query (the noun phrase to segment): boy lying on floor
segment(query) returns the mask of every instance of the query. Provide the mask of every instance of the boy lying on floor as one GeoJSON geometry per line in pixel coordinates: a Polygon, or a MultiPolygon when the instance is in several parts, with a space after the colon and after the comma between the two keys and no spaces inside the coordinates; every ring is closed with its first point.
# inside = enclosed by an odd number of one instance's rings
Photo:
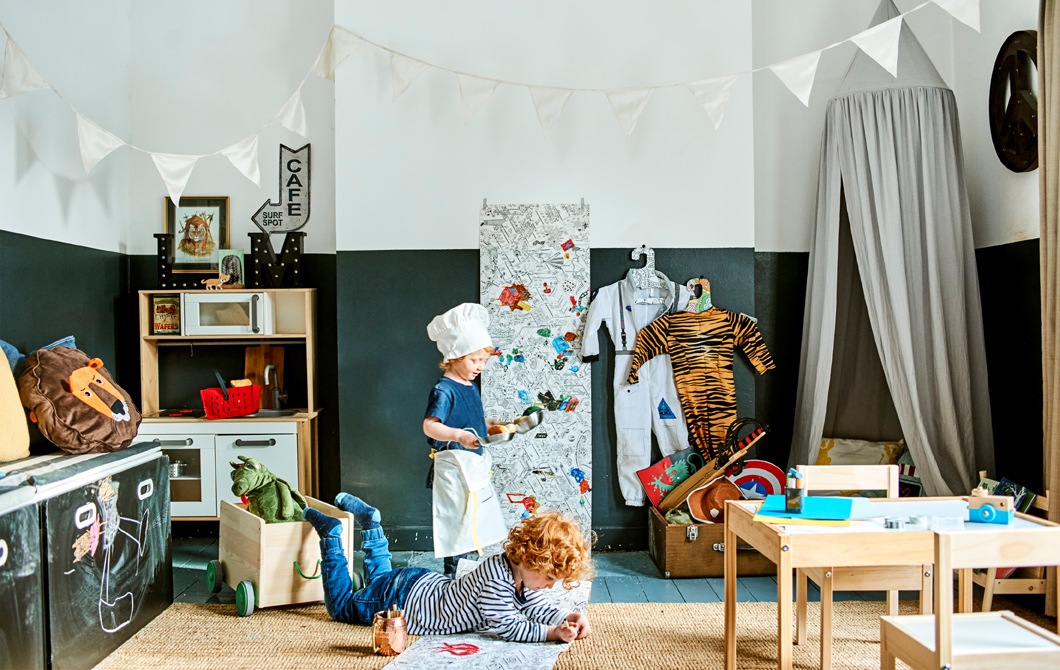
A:
{"type": "Polygon", "coordinates": [[[588,636],[592,632],[586,614],[561,611],[549,603],[542,591],[561,581],[565,589],[574,589],[580,580],[591,578],[592,568],[588,545],[575,522],[554,511],[528,517],[510,530],[503,553],[485,558],[473,571],[455,580],[426,568],[412,567],[392,569],[389,543],[383,532],[379,511],[349,493],[338,493],[335,506],[352,513],[363,534],[365,586],[356,592],[342,545],[340,520],[307,506],[302,514],[321,537],[321,570],[326,608],[335,621],[371,625],[374,614],[395,607],[404,611],[408,632],[415,635],[442,635],[491,630],[505,640],[519,642],[570,641],[588,636]]]}

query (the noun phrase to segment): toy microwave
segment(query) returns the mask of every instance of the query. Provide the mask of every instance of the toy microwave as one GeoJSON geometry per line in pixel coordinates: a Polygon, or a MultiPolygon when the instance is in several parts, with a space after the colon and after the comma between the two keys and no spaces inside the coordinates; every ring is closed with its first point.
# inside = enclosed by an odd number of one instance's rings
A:
{"type": "Polygon", "coordinates": [[[181,293],[181,302],[182,334],[187,336],[200,335],[217,335],[222,336],[245,335],[274,335],[275,326],[272,300],[268,293],[261,292],[210,291],[181,293]]]}

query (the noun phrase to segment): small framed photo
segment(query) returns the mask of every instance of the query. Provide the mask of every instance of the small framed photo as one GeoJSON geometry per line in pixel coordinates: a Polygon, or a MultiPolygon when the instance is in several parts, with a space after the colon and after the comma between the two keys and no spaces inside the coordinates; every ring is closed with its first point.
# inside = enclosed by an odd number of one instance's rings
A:
{"type": "Polygon", "coordinates": [[[165,211],[165,224],[163,232],[174,235],[173,256],[170,260],[172,273],[205,273],[219,271],[219,251],[229,246],[229,197],[194,197],[181,197],[178,206],[168,197],[164,197],[165,211]]]}
{"type": "Polygon", "coordinates": [[[243,251],[232,249],[221,249],[219,252],[219,278],[224,288],[243,288],[245,281],[243,251]]]}

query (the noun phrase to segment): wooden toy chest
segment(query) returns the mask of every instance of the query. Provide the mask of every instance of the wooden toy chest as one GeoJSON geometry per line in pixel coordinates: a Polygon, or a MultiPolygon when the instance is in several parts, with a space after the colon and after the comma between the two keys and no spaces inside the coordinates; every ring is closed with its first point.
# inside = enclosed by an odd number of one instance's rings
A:
{"type": "MultiPolygon", "coordinates": [[[[221,501],[220,510],[218,560],[207,567],[207,587],[216,592],[220,590],[222,581],[236,590],[236,609],[242,617],[251,614],[255,608],[323,601],[322,581],[319,577],[319,536],[307,521],[265,524],[264,519],[248,512],[245,505],[221,501]]],[[[352,569],[354,520],[352,514],[307,496],[310,506],[341,520],[343,548],[352,569]]]]}
{"type": "MultiPolygon", "coordinates": [[[[649,509],[649,553],[664,578],[724,577],[724,524],[669,524],[655,506],[649,509]]],[[[776,575],[776,565],[751,547],[745,545],[739,553],[737,563],[739,576],[776,575]]]]}

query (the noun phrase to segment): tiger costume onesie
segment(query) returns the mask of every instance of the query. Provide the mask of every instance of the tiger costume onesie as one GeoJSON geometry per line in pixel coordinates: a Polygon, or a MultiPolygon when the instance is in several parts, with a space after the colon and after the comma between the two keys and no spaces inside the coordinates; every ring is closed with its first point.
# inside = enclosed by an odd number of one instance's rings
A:
{"type": "Polygon", "coordinates": [[[760,374],[775,369],[775,365],[755,323],[750,317],[715,307],[701,313],[681,312],[663,315],[640,330],[637,335],[628,378],[630,384],[638,383],[640,367],[647,361],[662,354],[669,354],[679,399],[688,427],[689,443],[709,462],[715,459],[725,440],[727,429],[738,416],[733,369],[734,348],[740,347],[760,374]]]}

